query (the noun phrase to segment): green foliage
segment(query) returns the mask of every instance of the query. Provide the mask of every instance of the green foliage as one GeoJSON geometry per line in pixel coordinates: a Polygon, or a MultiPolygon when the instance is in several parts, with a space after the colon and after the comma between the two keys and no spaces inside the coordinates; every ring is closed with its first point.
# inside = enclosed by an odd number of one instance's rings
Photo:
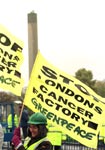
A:
{"type": "Polygon", "coordinates": [[[97,81],[95,84],[96,93],[101,96],[104,97],[105,97],[105,80],[101,81],[97,81]]]}
{"type": "Polygon", "coordinates": [[[83,69],[80,69],[75,73],[75,77],[82,82],[95,91],[96,91],[95,86],[95,84],[96,80],[93,80],[93,75],[91,71],[89,70],[84,69],[86,68],[81,68],[83,69]]]}
{"type": "Polygon", "coordinates": [[[93,76],[92,71],[88,70],[85,69],[85,68],[81,68],[83,69],[79,69],[75,74],[75,77],[79,80],[85,84],[93,90],[99,95],[103,97],[105,97],[105,80],[101,81],[93,80],[93,76]]]}

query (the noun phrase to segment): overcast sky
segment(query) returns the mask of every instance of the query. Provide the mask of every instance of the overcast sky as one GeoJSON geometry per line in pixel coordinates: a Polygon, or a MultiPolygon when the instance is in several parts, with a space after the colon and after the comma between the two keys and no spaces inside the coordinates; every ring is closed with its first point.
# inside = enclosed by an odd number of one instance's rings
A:
{"type": "Polygon", "coordinates": [[[60,69],[66,72],[71,75],[74,75],[77,70],[81,68],[85,68],[93,72],[93,78],[97,80],[101,80],[105,79],[105,68],[104,70],[105,62],[105,58],[104,60],[105,54],[104,55],[105,47],[105,1],[103,0],[63,0],[12,0],[6,1],[8,0],[3,0],[0,5],[1,5],[0,12],[0,23],[6,27],[11,33],[23,40],[24,44],[24,55],[25,59],[23,64],[24,72],[22,72],[26,84],[28,80],[28,54],[27,19],[27,14],[34,10],[35,13],[37,13],[38,25],[38,47],[39,49],[47,60],[60,69]]]}

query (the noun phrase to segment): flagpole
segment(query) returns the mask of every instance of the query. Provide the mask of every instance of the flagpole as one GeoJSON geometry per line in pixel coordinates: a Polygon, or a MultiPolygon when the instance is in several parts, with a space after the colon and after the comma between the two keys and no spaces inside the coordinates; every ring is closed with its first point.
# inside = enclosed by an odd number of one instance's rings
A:
{"type": "Polygon", "coordinates": [[[22,107],[20,113],[18,125],[19,127],[21,119],[23,110],[24,108],[24,104],[22,104],[22,107]]]}

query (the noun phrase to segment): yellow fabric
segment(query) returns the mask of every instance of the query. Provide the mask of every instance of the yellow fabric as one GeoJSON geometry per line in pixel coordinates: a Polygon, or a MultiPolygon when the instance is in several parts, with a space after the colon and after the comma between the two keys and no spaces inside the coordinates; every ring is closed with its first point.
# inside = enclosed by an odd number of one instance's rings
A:
{"type": "Polygon", "coordinates": [[[21,92],[24,84],[24,79],[22,79],[20,67],[22,65],[23,61],[23,56],[22,52],[23,46],[23,41],[22,41],[10,33],[6,28],[1,25],[0,26],[0,32],[1,36],[0,37],[2,42],[0,42],[0,88],[7,90],[15,94],[16,95],[21,96],[21,92]],[[2,39],[3,37],[3,40],[2,39]]]}
{"type": "MultiPolygon", "coordinates": [[[[7,120],[8,124],[8,128],[12,128],[12,114],[9,114],[7,120]]],[[[18,127],[18,118],[17,114],[15,114],[14,119],[14,126],[18,127]]]]}
{"type": "Polygon", "coordinates": [[[103,122],[103,118],[105,117],[105,103],[103,103],[103,101],[105,102],[105,98],[103,98],[95,93],[94,91],[84,84],[72,76],[65,73],[57,68],[51,64],[42,56],[40,52],[38,52],[33,68],[31,75],[29,84],[27,88],[24,101],[24,105],[25,105],[35,112],[40,112],[44,114],[47,118],[47,120],[49,120],[55,125],[56,125],[69,136],[74,139],[86,146],[92,148],[97,148],[97,143],[98,139],[97,139],[99,132],[101,126],[103,122]]]}
{"type": "Polygon", "coordinates": [[[7,119],[8,123],[8,128],[12,128],[12,114],[9,114],[7,119]]]}
{"type": "Polygon", "coordinates": [[[34,143],[28,147],[27,144],[29,143],[30,139],[30,137],[27,137],[24,142],[24,145],[25,149],[30,150],[35,150],[38,146],[38,145],[44,141],[48,141],[50,140],[46,138],[48,137],[46,137],[34,143]]]}
{"type": "Polygon", "coordinates": [[[19,119],[16,113],[15,115],[14,120],[14,124],[17,128],[18,127],[19,119]]]}
{"type": "Polygon", "coordinates": [[[62,133],[62,141],[68,140],[67,139],[67,135],[64,133],[62,133]]]}
{"type": "Polygon", "coordinates": [[[104,142],[105,136],[105,125],[102,125],[100,129],[99,138],[99,140],[103,140],[104,142]]]}
{"type": "Polygon", "coordinates": [[[58,127],[54,126],[50,123],[49,122],[47,128],[48,126],[48,132],[47,136],[50,141],[51,141],[52,145],[62,146],[61,145],[63,140],[66,140],[66,135],[63,133],[62,132],[58,127]]]}
{"type": "Polygon", "coordinates": [[[61,146],[62,142],[62,133],[60,132],[55,131],[57,132],[53,132],[49,131],[47,135],[48,139],[51,141],[52,145],[56,145],[61,146]]]}

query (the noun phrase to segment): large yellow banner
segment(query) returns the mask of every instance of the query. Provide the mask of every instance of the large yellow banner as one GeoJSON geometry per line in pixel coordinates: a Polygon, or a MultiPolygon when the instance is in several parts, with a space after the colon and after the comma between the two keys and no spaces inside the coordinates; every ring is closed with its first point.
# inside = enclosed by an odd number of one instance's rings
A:
{"type": "Polygon", "coordinates": [[[0,88],[7,90],[19,96],[21,95],[21,93],[24,82],[21,75],[20,68],[21,65],[23,61],[23,56],[22,52],[23,48],[23,42],[14,36],[5,28],[1,25],[0,26],[0,88]]]}
{"type": "Polygon", "coordinates": [[[24,101],[24,105],[25,105],[35,112],[39,111],[45,115],[49,121],[54,122],[52,123],[56,125],[63,130],[66,134],[88,147],[95,148],[97,147],[97,139],[99,132],[100,127],[102,124],[103,119],[101,119],[105,117],[105,108],[104,99],[102,98],[84,84],[72,76],[69,75],[58,69],[52,65],[42,56],[40,52],[39,51],[32,71],[32,72],[29,84],[26,93],[24,101]]]}

